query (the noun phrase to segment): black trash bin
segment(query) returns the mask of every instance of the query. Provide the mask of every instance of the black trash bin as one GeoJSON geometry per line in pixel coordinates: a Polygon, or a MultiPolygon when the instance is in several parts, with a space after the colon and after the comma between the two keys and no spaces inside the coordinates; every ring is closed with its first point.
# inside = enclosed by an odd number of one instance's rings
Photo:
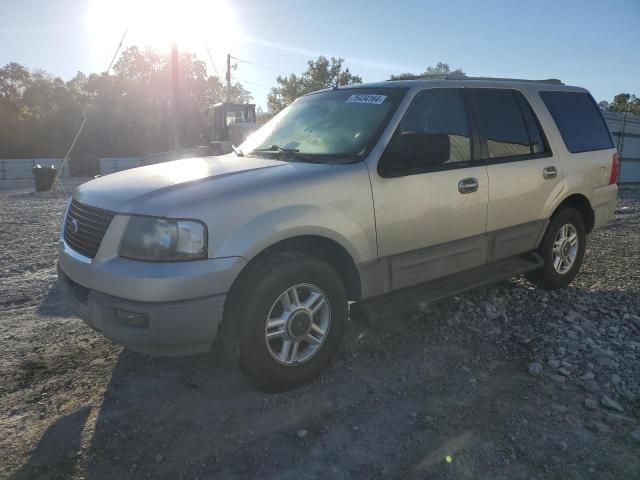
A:
{"type": "Polygon", "coordinates": [[[57,171],[53,165],[49,168],[44,168],[40,166],[42,165],[38,165],[32,169],[35,182],[35,192],[50,191],[52,188],[53,184],[56,177],[57,171]]]}

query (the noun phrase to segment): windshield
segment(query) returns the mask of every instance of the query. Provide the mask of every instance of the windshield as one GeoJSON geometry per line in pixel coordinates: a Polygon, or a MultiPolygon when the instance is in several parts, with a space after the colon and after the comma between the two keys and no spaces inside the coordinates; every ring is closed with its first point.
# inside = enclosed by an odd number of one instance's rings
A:
{"type": "Polygon", "coordinates": [[[246,154],[264,155],[271,154],[296,153],[288,156],[293,160],[303,157],[308,160],[321,162],[347,158],[359,157],[368,151],[389,119],[406,90],[395,88],[359,88],[331,90],[301,97],[282,111],[240,145],[239,150],[246,154]]]}

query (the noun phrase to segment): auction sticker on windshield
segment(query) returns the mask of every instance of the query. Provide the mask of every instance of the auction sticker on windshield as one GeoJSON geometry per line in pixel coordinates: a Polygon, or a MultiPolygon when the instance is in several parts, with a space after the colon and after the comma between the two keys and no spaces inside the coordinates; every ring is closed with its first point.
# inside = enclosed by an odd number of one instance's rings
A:
{"type": "Polygon", "coordinates": [[[352,94],[344,103],[354,103],[373,104],[378,105],[383,103],[387,97],[386,95],[366,94],[352,94]]]}

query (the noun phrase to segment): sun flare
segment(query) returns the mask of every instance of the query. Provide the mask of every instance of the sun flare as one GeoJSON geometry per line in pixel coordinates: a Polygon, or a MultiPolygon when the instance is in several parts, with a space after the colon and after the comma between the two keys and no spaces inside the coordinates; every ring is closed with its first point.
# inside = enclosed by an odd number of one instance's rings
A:
{"type": "Polygon", "coordinates": [[[177,42],[181,50],[192,51],[201,51],[206,43],[212,51],[218,54],[234,48],[241,36],[233,12],[223,0],[93,0],[90,4],[87,16],[87,26],[94,46],[101,49],[115,48],[124,30],[128,29],[126,44],[144,46],[160,50],[167,50],[173,42],[177,42]]]}

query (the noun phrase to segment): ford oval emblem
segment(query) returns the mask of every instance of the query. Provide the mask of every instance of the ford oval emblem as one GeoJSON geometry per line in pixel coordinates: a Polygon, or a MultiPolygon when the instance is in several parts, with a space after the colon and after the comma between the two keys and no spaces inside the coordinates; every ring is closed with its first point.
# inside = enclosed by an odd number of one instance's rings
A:
{"type": "Polygon", "coordinates": [[[76,234],[78,232],[79,228],[79,224],[77,220],[78,219],[73,219],[70,224],[70,230],[72,234],[76,234]]]}

